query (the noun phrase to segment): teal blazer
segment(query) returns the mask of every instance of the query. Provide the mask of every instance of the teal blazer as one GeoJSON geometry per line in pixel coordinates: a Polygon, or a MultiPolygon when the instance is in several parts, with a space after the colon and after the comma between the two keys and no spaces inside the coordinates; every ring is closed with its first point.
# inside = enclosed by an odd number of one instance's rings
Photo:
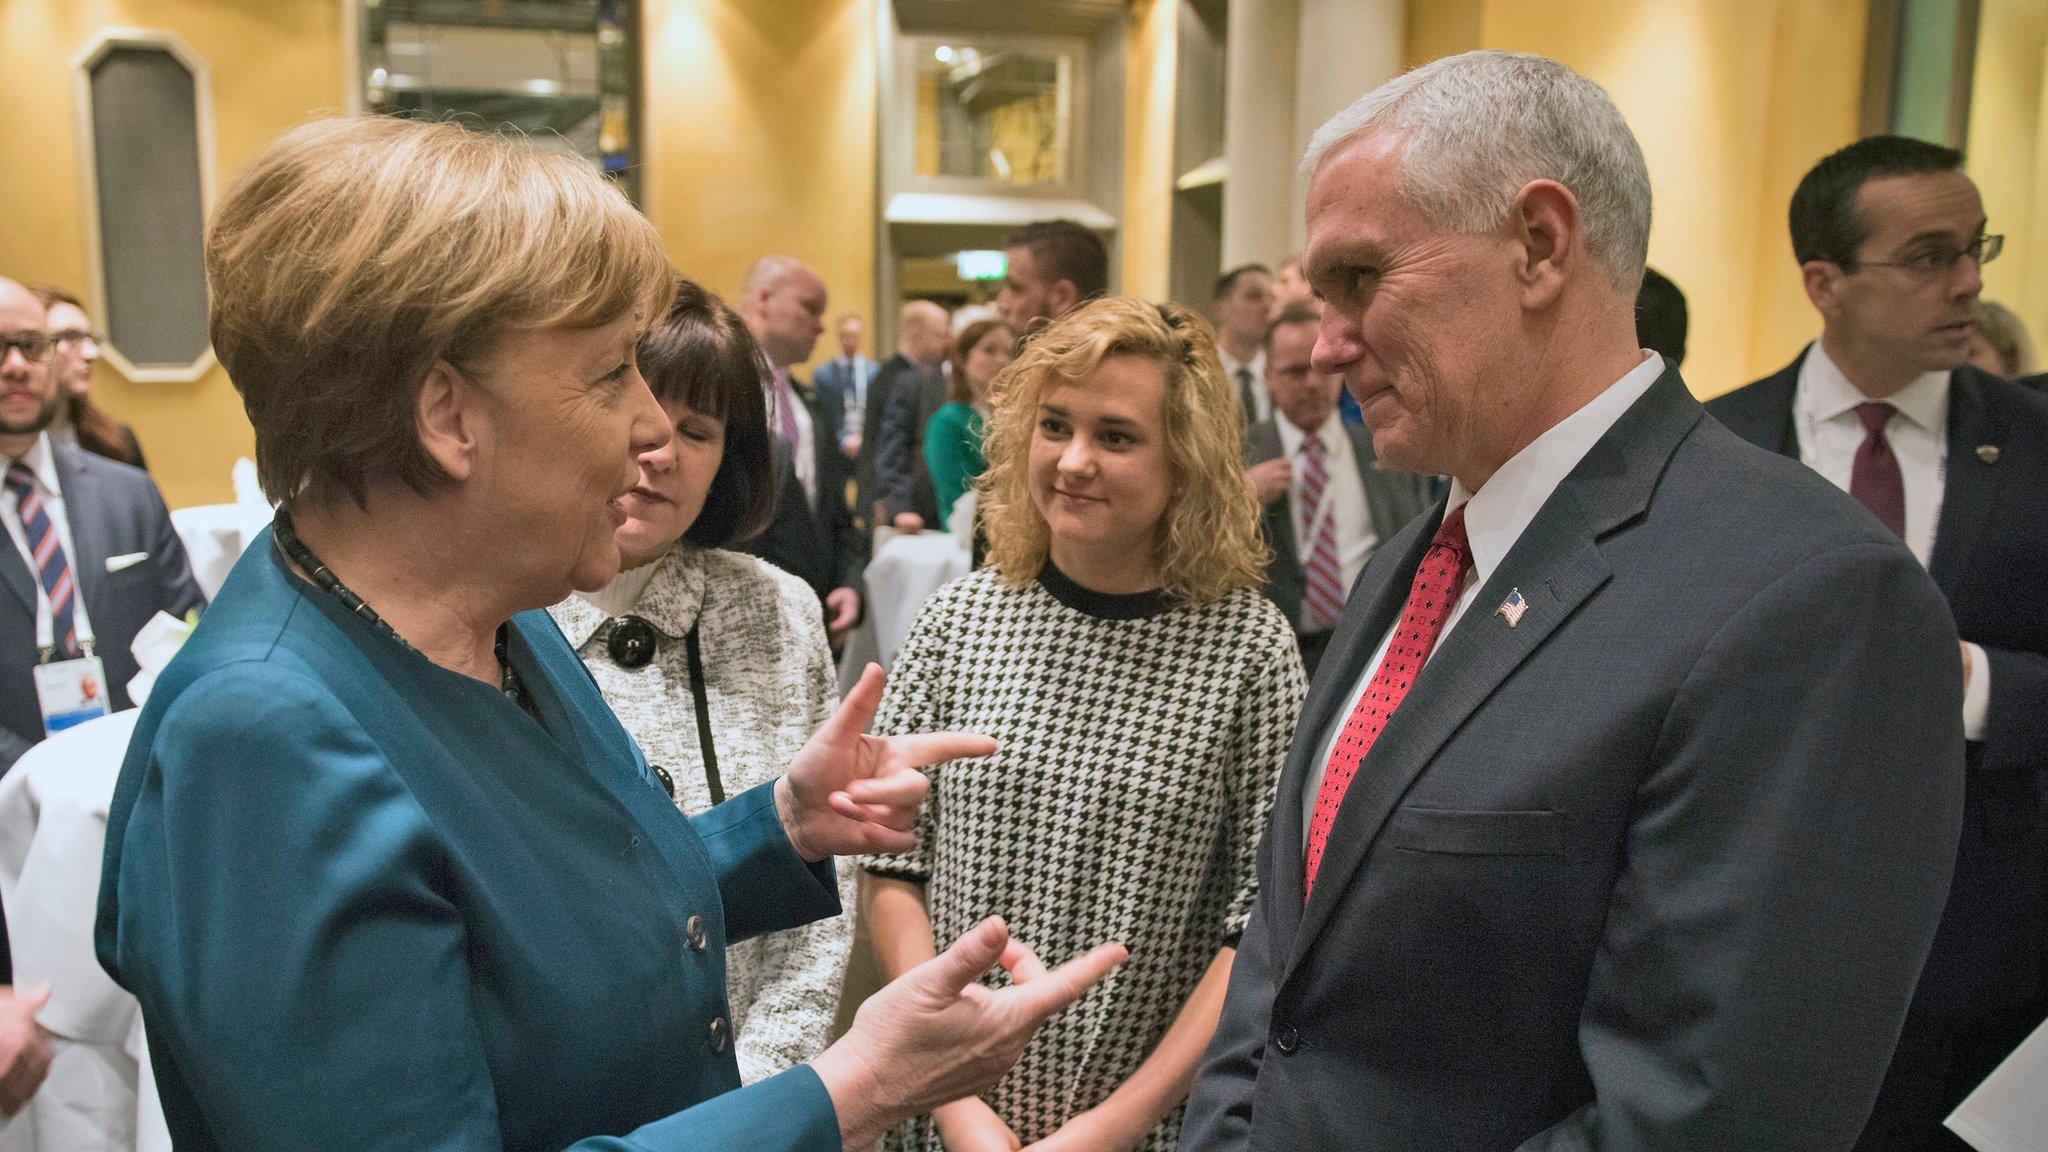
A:
{"type": "Polygon", "coordinates": [[[534,699],[539,721],[490,686],[438,667],[357,617],[286,569],[265,531],[242,558],[189,642],[157,682],[132,741],[111,808],[95,942],[101,965],[140,1000],[169,1129],[179,1150],[303,1150],[839,1150],[835,1109],[808,1065],[741,1089],[727,1022],[725,944],[838,913],[831,863],[807,865],[787,843],[767,784],[689,820],[667,799],[579,661],[543,611],[514,618],[508,656],[534,699]]]}

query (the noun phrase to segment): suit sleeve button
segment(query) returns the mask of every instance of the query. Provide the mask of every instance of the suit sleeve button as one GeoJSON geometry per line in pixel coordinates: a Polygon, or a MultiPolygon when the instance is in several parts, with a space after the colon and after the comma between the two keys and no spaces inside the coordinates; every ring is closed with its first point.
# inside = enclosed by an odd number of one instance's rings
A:
{"type": "Polygon", "coordinates": [[[691,949],[700,952],[706,949],[708,942],[708,935],[703,918],[699,915],[692,915],[687,919],[685,927],[691,949]]]}
{"type": "Polygon", "coordinates": [[[1291,1054],[1298,1049],[1300,1041],[1298,1030],[1292,1025],[1281,1028],[1276,1035],[1274,1041],[1276,1047],[1282,1054],[1291,1054]]]}
{"type": "Polygon", "coordinates": [[[707,1045],[713,1053],[724,1053],[729,1041],[730,1027],[726,1019],[721,1016],[712,1021],[707,1030],[707,1045]]]}

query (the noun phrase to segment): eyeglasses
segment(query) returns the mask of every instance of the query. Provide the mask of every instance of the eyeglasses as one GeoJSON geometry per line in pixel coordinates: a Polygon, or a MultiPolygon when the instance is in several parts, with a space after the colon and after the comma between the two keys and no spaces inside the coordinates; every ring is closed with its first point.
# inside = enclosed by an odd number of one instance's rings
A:
{"type": "Polygon", "coordinates": [[[76,346],[89,355],[96,353],[100,344],[104,341],[104,337],[95,332],[84,330],[63,330],[51,334],[51,338],[57,346],[76,346]]]}
{"type": "Polygon", "coordinates": [[[38,365],[48,361],[56,347],[56,341],[50,334],[43,332],[25,332],[21,333],[0,333],[0,362],[4,362],[10,351],[18,350],[27,362],[38,365]]]}
{"type": "Polygon", "coordinates": [[[1917,252],[1905,260],[1895,261],[1855,260],[1846,270],[1851,272],[1866,266],[1903,268],[1919,279],[1930,280],[1948,273],[1966,256],[1980,267],[1995,260],[2002,252],[2004,236],[1996,234],[1980,236],[1962,248],[1931,248],[1917,252]]]}

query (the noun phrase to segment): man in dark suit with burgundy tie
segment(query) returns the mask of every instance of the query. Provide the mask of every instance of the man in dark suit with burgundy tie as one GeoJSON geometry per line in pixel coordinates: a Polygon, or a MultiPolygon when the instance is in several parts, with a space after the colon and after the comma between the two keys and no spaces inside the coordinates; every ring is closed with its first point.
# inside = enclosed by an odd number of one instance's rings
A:
{"type": "Polygon", "coordinates": [[[1552,60],[1473,52],[1410,71],[1336,115],[1310,143],[1307,271],[1326,303],[1314,360],[1358,398],[1382,463],[1453,478],[1447,499],[1378,549],[1357,582],[1308,696],[1261,853],[1259,900],[1241,941],[1221,1019],[1188,1104],[1182,1147],[1197,1152],[1236,1150],[1775,1152],[1846,1149],[1863,1126],[1941,912],[1962,813],[1961,666],[1941,595],[1905,547],[1843,493],[1710,421],[1676,372],[1635,341],[1633,305],[1648,243],[1650,188],[1640,149],[1606,93],[1552,60]]]}
{"type": "Polygon", "coordinates": [[[1967,1149],[1942,1120],[2048,1015],[2048,842],[2039,787],[2048,768],[2048,522],[2048,395],[1968,366],[1966,359],[1982,264],[1997,256],[2001,238],[1987,234],[1983,204],[1956,151],[1902,137],[1872,137],[1823,158],[1803,180],[1791,203],[1790,230],[1808,296],[1823,319],[1822,336],[1783,371],[1709,402],[1708,411],[1745,440],[1805,463],[1859,500],[1929,568],[1957,625],[1968,672],[1961,714],[1968,767],[1964,827],[1947,909],[1869,1127],[1857,1147],[1867,1152],[1967,1149]]]}

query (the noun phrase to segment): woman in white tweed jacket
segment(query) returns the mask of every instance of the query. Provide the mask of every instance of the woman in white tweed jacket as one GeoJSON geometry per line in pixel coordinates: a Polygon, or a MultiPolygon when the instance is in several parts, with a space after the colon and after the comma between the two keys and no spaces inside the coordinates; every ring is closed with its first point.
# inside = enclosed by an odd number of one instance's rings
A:
{"type": "MultiPolygon", "coordinates": [[[[834,710],[834,670],[816,596],[804,582],[753,557],[723,549],[758,532],[772,511],[774,473],[757,346],[737,316],[715,297],[685,280],[672,310],[639,343],[638,366],[677,429],[669,445],[640,457],[640,485],[624,499],[628,519],[617,533],[625,566],[610,586],[563,601],[549,610],[617,715],[686,815],[782,774],[808,737],[834,710]]],[[[853,936],[844,915],[732,946],[727,953],[729,998],[742,1080],[753,1083],[812,1058],[829,1040],[853,936]]],[[[853,908],[853,868],[841,868],[842,906],[853,908]]]]}

